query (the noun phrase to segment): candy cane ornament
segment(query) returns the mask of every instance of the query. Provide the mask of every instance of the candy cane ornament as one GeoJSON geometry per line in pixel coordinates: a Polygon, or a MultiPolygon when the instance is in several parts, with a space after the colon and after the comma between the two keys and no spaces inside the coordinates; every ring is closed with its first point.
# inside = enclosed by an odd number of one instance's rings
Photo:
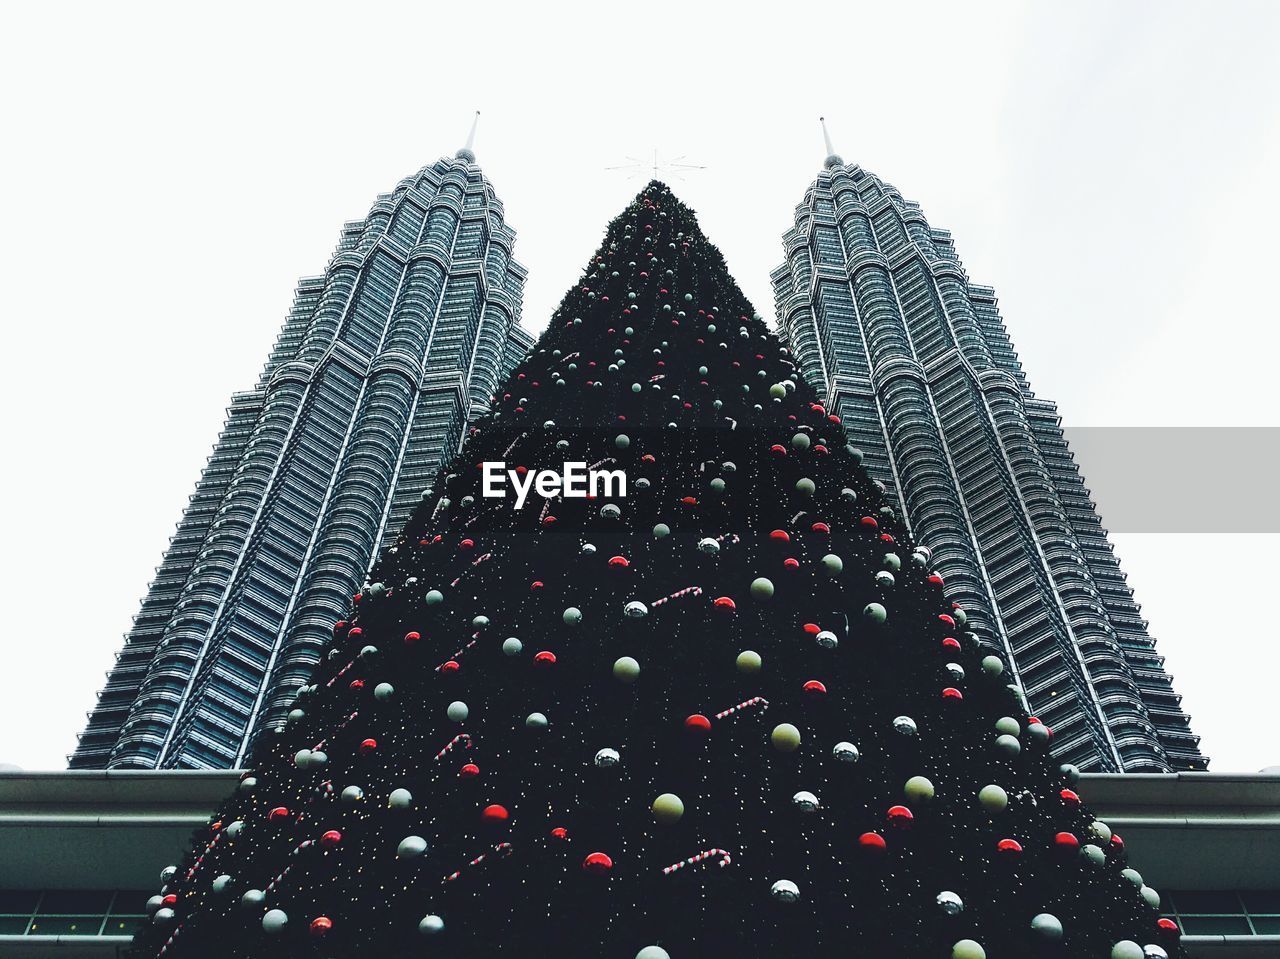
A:
{"type": "MultiPolygon", "coordinates": [[[[495,845],[492,849],[480,854],[468,862],[465,868],[478,866],[491,854],[504,857],[511,854],[512,846],[510,842],[503,842],[495,845]]],[[[462,874],[462,870],[458,870],[442,878],[441,883],[445,884],[457,880],[462,874]]]]}
{"type": "Polygon", "coordinates": [[[745,709],[755,706],[760,706],[762,712],[768,709],[769,704],[767,700],[760,696],[755,697],[715,714],[717,720],[722,719],[739,711],[745,709]]]}
{"type": "Polygon", "coordinates": [[[478,643],[479,634],[476,632],[471,640],[463,647],[455,652],[449,660],[436,666],[434,672],[441,672],[447,666],[449,662],[454,662],[470,649],[478,643]]]}
{"type": "Polygon", "coordinates": [[[686,859],[663,868],[663,875],[670,875],[688,866],[697,864],[714,857],[721,857],[718,865],[722,868],[731,864],[732,860],[729,852],[719,848],[711,848],[686,859]]]}
{"type": "Polygon", "coordinates": [[[451,582],[451,587],[456,587],[466,573],[471,571],[476,566],[492,557],[492,552],[487,552],[476,558],[471,564],[469,568],[451,582]]]}
{"type": "Polygon", "coordinates": [[[654,600],[650,605],[652,607],[657,607],[665,604],[671,600],[690,595],[695,596],[701,596],[704,590],[699,586],[690,586],[675,592],[665,597],[654,600]]]}
{"type": "Polygon", "coordinates": [[[459,744],[468,749],[472,747],[472,739],[469,734],[463,733],[456,736],[445,745],[433,758],[437,761],[454,750],[459,744]]]}

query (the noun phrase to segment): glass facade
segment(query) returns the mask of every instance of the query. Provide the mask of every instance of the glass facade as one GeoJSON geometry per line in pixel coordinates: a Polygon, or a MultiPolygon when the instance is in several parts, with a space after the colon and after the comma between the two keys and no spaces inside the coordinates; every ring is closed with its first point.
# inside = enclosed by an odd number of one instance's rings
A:
{"type": "Polygon", "coordinates": [[[513,259],[514,232],[504,221],[503,207],[467,149],[426,167],[377,200],[365,219],[346,224],[324,276],[301,280],[291,309],[256,387],[233,397],[228,420],[69,764],[74,768],[232,768],[241,763],[257,731],[278,727],[381,546],[397,534],[443,460],[460,446],[467,419],[484,408],[533,340],[519,325],[525,269],[513,259]]]}
{"type": "Polygon", "coordinates": [[[993,289],[969,283],[948,232],[930,227],[917,205],[873,175],[832,155],[796,209],[794,225],[783,237],[785,262],[771,273],[778,323],[807,378],[826,392],[828,406],[842,417],[872,474],[895,496],[915,539],[931,547],[950,594],[969,614],[970,630],[1005,653],[1030,709],[1055,731],[1055,753],[1064,761],[1092,771],[1160,771],[1205,769],[1207,764],[1135,602],[1060,428],[1056,406],[1032,392],[997,308],[993,289]]]}
{"type": "Polygon", "coordinates": [[[84,890],[10,891],[0,890],[0,935],[55,936],[132,936],[147,918],[146,903],[152,893],[140,891],[84,890]]]}

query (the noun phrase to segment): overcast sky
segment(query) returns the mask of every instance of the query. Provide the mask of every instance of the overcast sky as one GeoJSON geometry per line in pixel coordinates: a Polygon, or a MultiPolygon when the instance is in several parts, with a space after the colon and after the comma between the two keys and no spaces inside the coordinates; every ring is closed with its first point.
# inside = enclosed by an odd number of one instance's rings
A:
{"type": "MultiPolygon", "coordinates": [[[[322,273],[343,221],[362,217],[377,194],[464,142],[473,109],[483,110],[476,152],[518,233],[516,256],[529,267],[524,323],[539,332],[613,217],[645,181],[605,169],[657,151],[707,167],[669,182],[692,207],[761,314],[773,315],[768,272],[780,259],[780,237],[824,157],[816,116],[826,114],[839,152],[899,187],[936,226],[951,230],[971,279],[992,286],[1036,392],[1059,401],[1067,425],[1280,425],[1274,399],[1280,358],[1274,233],[1280,220],[1280,5],[1272,3],[791,3],[758,5],[648,2],[641,4],[203,4],[21,4],[0,13],[0,245],[4,332],[2,547],[5,651],[0,675],[0,759],[31,768],[61,768],[215,439],[232,392],[252,386],[301,276],[322,273]]],[[[1273,717],[1280,663],[1275,554],[1280,535],[1117,534],[1113,539],[1215,770],[1252,770],[1280,762],[1273,717]]],[[[1233,494],[1228,463],[1218,485],[1185,489],[1186,510],[1205,512],[1233,494]]],[[[1164,482],[1179,484],[1179,459],[1171,456],[1164,482]]]]}

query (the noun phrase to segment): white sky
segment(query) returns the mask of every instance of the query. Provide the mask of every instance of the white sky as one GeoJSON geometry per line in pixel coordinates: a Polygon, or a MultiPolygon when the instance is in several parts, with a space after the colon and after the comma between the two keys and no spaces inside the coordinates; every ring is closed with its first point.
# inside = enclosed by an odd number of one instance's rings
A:
{"type": "MultiPolygon", "coordinates": [[[[1033,384],[1075,425],[1280,425],[1273,400],[1279,347],[1272,234],[1280,217],[1280,5],[1268,3],[792,3],[756,5],[650,1],[642,4],[205,4],[21,4],[0,12],[0,179],[4,467],[0,500],[6,643],[0,671],[0,759],[33,768],[60,768],[214,441],[232,391],[251,386],[286,313],[297,277],[322,272],[344,220],[362,217],[377,193],[462,143],[474,108],[484,111],[476,151],[518,232],[517,257],[529,267],[525,324],[538,331],[613,217],[645,180],[603,170],[656,149],[708,167],[670,184],[693,207],[759,311],[773,313],[767,272],[780,260],[780,236],[824,156],[815,117],[826,114],[839,150],[918,200],[933,226],[950,229],[972,279],[992,285],[1033,384]]],[[[1271,721],[1280,662],[1272,561],[1280,535],[1125,535],[1114,540],[1216,770],[1251,770],[1280,761],[1271,721]]],[[[1220,488],[1186,490],[1187,510],[1207,510],[1232,495],[1227,466],[1220,488]]]]}

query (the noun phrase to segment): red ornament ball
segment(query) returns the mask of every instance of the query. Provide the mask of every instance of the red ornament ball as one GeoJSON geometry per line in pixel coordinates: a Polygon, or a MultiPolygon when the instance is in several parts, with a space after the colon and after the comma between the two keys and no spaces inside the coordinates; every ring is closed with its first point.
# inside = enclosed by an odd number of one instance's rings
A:
{"type": "Polygon", "coordinates": [[[810,680],[804,683],[803,690],[810,698],[818,698],[825,695],[827,691],[825,684],[817,680],[810,680]]]}
{"type": "Polygon", "coordinates": [[[942,694],[942,698],[946,701],[959,701],[963,700],[963,695],[961,691],[953,687],[948,687],[943,689],[942,694]]]}
{"type": "Polygon", "coordinates": [[[901,805],[894,805],[887,811],[887,820],[890,826],[899,829],[908,829],[913,823],[914,819],[914,815],[908,807],[901,805]]]}
{"type": "Polygon", "coordinates": [[[360,743],[358,750],[361,755],[367,755],[377,751],[377,741],[372,738],[367,738],[360,743]]]}
{"type": "Polygon", "coordinates": [[[630,565],[630,561],[625,557],[621,555],[615,555],[608,560],[608,567],[616,569],[627,569],[630,565]]]}
{"type": "Polygon", "coordinates": [[[172,906],[176,904],[178,900],[178,898],[176,894],[171,893],[164,896],[162,900],[162,905],[167,906],[172,906]]]}
{"type": "Polygon", "coordinates": [[[1054,845],[1057,850],[1065,854],[1070,854],[1075,852],[1080,848],[1080,843],[1077,837],[1069,832],[1058,832],[1054,838],[1054,845]]]}
{"type": "Polygon", "coordinates": [[[798,560],[792,557],[784,559],[783,564],[784,568],[790,571],[798,570],[800,568],[800,564],[798,560]]]}
{"type": "Polygon", "coordinates": [[[948,614],[943,613],[938,616],[939,621],[941,622],[950,629],[954,629],[956,623],[953,617],[948,614]]]}
{"type": "Polygon", "coordinates": [[[864,528],[873,530],[878,528],[878,522],[874,517],[868,516],[863,516],[860,521],[860,525],[864,528]]]}
{"type": "Polygon", "coordinates": [[[713,600],[712,607],[724,613],[731,614],[736,612],[736,602],[731,598],[724,595],[713,600]]]}
{"type": "Polygon", "coordinates": [[[318,916],[312,920],[309,926],[309,934],[314,938],[320,938],[326,935],[331,931],[333,924],[331,919],[325,916],[318,916]]]}
{"type": "Polygon", "coordinates": [[[285,807],[281,806],[271,809],[267,816],[270,822],[280,823],[288,819],[290,815],[289,810],[285,807]]]}
{"type": "Polygon", "coordinates": [[[1175,921],[1166,917],[1162,917],[1157,922],[1157,927],[1164,936],[1174,939],[1180,938],[1181,934],[1180,929],[1175,921]]]}
{"type": "Polygon", "coordinates": [[[692,714],[686,718],[684,722],[685,728],[693,732],[700,733],[704,733],[709,731],[711,727],[711,721],[705,716],[701,714],[692,714]]]}
{"type": "Polygon", "coordinates": [[[320,837],[320,843],[323,848],[330,849],[336,848],[341,843],[342,837],[342,833],[337,830],[328,830],[320,837]]]}
{"type": "Polygon", "coordinates": [[[543,668],[550,667],[556,663],[557,659],[553,652],[544,650],[537,653],[533,658],[534,665],[543,668]]]}
{"type": "Polygon", "coordinates": [[[996,851],[998,856],[1003,859],[1015,860],[1021,857],[1023,850],[1022,844],[1015,840],[1010,838],[1006,838],[998,841],[996,845],[996,851]]]}
{"type": "Polygon", "coordinates": [[[957,652],[961,650],[961,645],[959,641],[953,637],[947,637],[942,640],[942,648],[950,652],[957,652]]]}
{"type": "Polygon", "coordinates": [[[475,547],[475,543],[473,539],[465,538],[460,542],[459,547],[461,551],[472,551],[475,547]]]}
{"type": "Polygon", "coordinates": [[[610,856],[602,852],[594,852],[585,857],[583,864],[583,868],[586,872],[596,875],[604,876],[609,874],[613,867],[613,862],[610,856]]]}
{"type": "Polygon", "coordinates": [[[811,525],[811,532],[825,535],[830,533],[830,529],[829,525],[823,522],[817,522],[811,525]]]}
{"type": "Polygon", "coordinates": [[[550,832],[550,838],[560,841],[568,841],[568,830],[564,827],[554,827],[550,832]]]}
{"type": "Polygon", "coordinates": [[[412,646],[421,640],[421,634],[416,631],[410,631],[405,634],[404,641],[405,645],[412,646]]]}
{"type": "Polygon", "coordinates": [[[787,531],[780,529],[775,529],[770,532],[769,536],[770,540],[777,542],[786,543],[790,542],[790,537],[787,531]]]}
{"type": "Polygon", "coordinates": [[[457,673],[460,669],[460,664],[455,660],[448,660],[440,666],[440,671],[448,674],[457,673]]]}
{"type": "Polygon", "coordinates": [[[1081,798],[1077,793],[1070,789],[1065,788],[1060,791],[1060,797],[1065,805],[1070,808],[1078,808],[1081,803],[1081,798]]]}
{"type": "Polygon", "coordinates": [[[887,848],[887,844],[884,838],[879,834],[875,832],[865,832],[858,838],[858,844],[861,849],[871,853],[881,853],[885,852],[887,848]]]}
{"type": "Polygon", "coordinates": [[[509,818],[509,811],[503,806],[499,804],[491,804],[482,811],[482,819],[487,822],[494,823],[501,823],[506,822],[509,818]]]}
{"type": "Polygon", "coordinates": [[[477,764],[467,763],[460,768],[459,775],[461,778],[468,779],[477,777],[480,773],[480,769],[477,764]]]}

